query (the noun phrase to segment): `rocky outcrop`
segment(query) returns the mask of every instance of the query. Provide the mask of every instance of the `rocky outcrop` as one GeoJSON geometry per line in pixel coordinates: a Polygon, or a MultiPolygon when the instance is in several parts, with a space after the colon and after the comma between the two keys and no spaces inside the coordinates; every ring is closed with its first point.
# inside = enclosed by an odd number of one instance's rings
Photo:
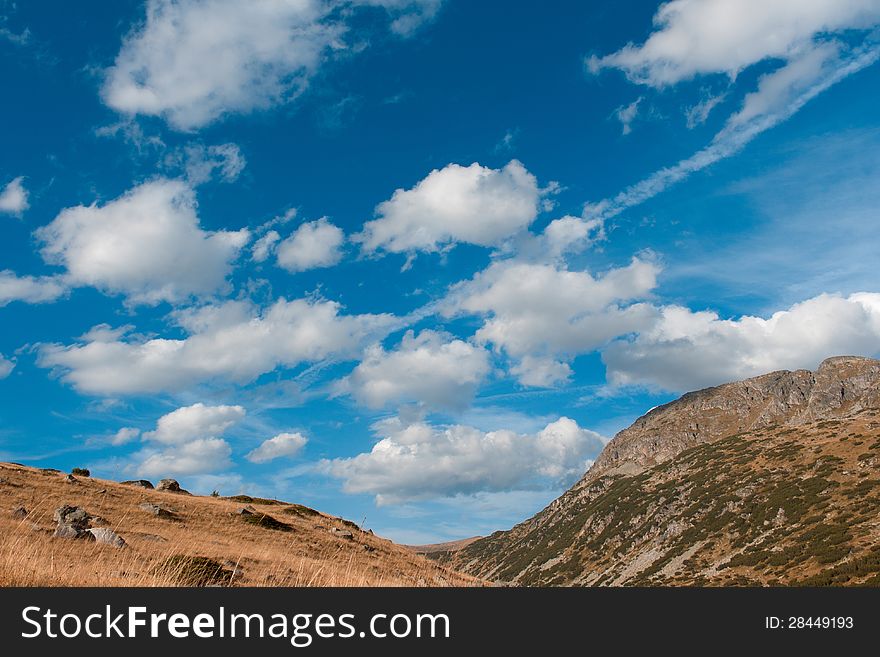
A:
{"type": "Polygon", "coordinates": [[[94,536],[89,533],[91,518],[90,514],[80,507],[69,505],[63,505],[55,510],[53,519],[56,523],[56,527],[53,535],[58,538],[81,539],[94,540],[94,536]]]}
{"type": "Polygon", "coordinates": [[[615,436],[582,479],[541,512],[508,531],[498,532],[455,551],[431,555],[468,573],[497,581],[531,585],[775,583],[880,582],[880,540],[874,530],[880,503],[880,360],[841,356],[824,361],[816,371],[777,372],[692,393],[652,410],[615,436]],[[847,559],[840,572],[828,565],[847,559]]]}
{"type": "Polygon", "coordinates": [[[130,480],[120,482],[124,485],[128,485],[148,489],[153,489],[154,487],[150,481],[141,479],[142,480],[130,480]]]}
{"type": "Polygon", "coordinates": [[[158,482],[156,489],[157,491],[161,491],[189,495],[190,493],[184,489],[182,489],[177,481],[173,479],[163,479],[158,482]]]}
{"type": "Polygon", "coordinates": [[[118,548],[126,547],[126,542],[112,530],[105,527],[93,528],[86,530],[93,538],[96,542],[118,548]]]}
{"type": "Polygon", "coordinates": [[[880,360],[856,357],[833,357],[822,362],[816,372],[804,370],[775,372],[738,382],[731,383],[686,394],[677,400],[651,410],[610,441],[580,484],[586,484],[602,476],[615,474],[632,475],[672,458],[686,449],[739,432],[754,430],[773,425],[796,426],[810,421],[842,418],[867,408],[880,407],[880,360]]]}

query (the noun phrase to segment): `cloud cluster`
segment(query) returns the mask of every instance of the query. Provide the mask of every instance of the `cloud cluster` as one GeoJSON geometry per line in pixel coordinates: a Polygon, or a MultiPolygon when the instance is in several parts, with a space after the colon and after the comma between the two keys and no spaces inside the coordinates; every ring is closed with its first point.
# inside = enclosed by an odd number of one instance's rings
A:
{"type": "Polygon", "coordinates": [[[423,422],[408,424],[396,418],[381,421],[373,427],[381,438],[370,451],[353,457],[323,461],[320,467],[323,472],[343,480],[345,492],[373,494],[378,504],[395,504],[413,500],[439,498],[479,493],[541,488],[548,489],[564,486],[582,474],[604,445],[604,440],[596,433],[580,428],[574,420],[563,417],[534,434],[520,434],[506,430],[486,432],[466,426],[435,427],[423,422]]]}
{"type": "MultiPolygon", "coordinates": [[[[767,59],[781,60],[782,65],[760,77],[757,90],[747,95],[740,109],[731,116],[709,145],[672,166],[662,168],[612,198],[585,205],[585,216],[602,222],[648,200],[687,177],[739,152],[757,136],[791,117],[809,101],[848,76],[880,60],[880,45],[873,33],[852,45],[842,37],[844,31],[862,32],[880,24],[880,6],[873,0],[781,0],[773,3],[760,0],[674,0],[661,6],[654,20],[658,28],[642,46],[630,45],[608,56],[591,58],[587,63],[594,72],[610,67],[623,69],[632,81],[656,87],[671,85],[699,74],[726,73],[733,79],[740,70],[767,59]]],[[[703,121],[722,96],[708,99],[687,111],[689,128],[703,121]]]]}
{"type": "Polygon", "coordinates": [[[10,214],[19,217],[29,208],[29,195],[23,184],[24,176],[19,176],[8,183],[0,192],[0,213],[10,214]]]}
{"type": "Polygon", "coordinates": [[[486,316],[485,321],[475,336],[477,342],[490,344],[518,360],[512,371],[525,386],[551,386],[567,379],[570,372],[565,360],[576,355],[594,350],[616,337],[647,328],[657,313],[652,306],[636,301],[647,297],[655,287],[659,266],[650,260],[636,258],[627,266],[611,270],[596,278],[586,271],[572,271],[555,264],[521,262],[517,260],[497,261],[471,279],[454,287],[444,305],[443,312],[448,315],[465,313],[486,316]]]}
{"type": "Polygon", "coordinates": [[[820,34],[848,29],[868,29],[880,21],[880,7],[875,0],[776,0],[770,3],[763,0],[673,0],[660,6],[654,18],[655,30],[642,45],[630,44],[613,54],[588,60],[588,65],[594,72],[604,68],[622,69],[632,81],[657,87],[674,84],[697,75],[721,72],[733,77],[749,66],[768,58],[789,59],[812,47],[814,37],[820,34]]]}
{"type": "Polygon", "coordinates": [[[365,346],[383,335],[398,321],[391,315],[341,315],[339,303],[315,299],[279,300],[261,312],[244,302],[231,302],[178,312],[174,315],[179,325],[190,334],[182,339],[136,337],[128,340],[117,334],[99,336],[71,345],[43,345],[39,353],[38,364],[43,367],[59,368],[65,381],[83,393],[97,395],[143,394],[182,390],[196,384],[217,380],[244,383],[279,367],[291,368],[303,363],[333,358],[352,358],[365,346]]]}
{"type": "MultiPolygon", "coordinates": [[[[230,465],[231,446],[220,437],[245,417],[245,410],[239,406],[207,406],[201,402],[187,407],[181,407],[159,418],[155,430],[143,433],[141,437],[148,446],[134,455],[135,468],[140,476],[153,477],[188,475],[214,472],[230,465]]],[[[117,438],[124,432],[132,434],[138,430],[124,429],[117,433],[117,438]]]]}
{"type": "Polygon", "coordinates": [[[445,334],[430,330],[424,330],[416,336],[411,330],[406,333],[397,348],[389,352],[377,344],[367,349],[365,356],[345,382],[344,388],[352,394],[358,402],[372,408],[380,408],[391,403],[420,402],[432,408],[456,409],[464,407],[472,398],[477,387],[488,375],[491,368],[489,354],[482,348],[445,334]]]}
{"type": "Polygon", "coordinates": [[[679,306],[667,306],[660,309],[660,317],[654,325],[633,338],[615,342],[602,352],[609,382],[618,385],[644,385],[672,391],[692,390],[782,369],[814,368],[824,358],[834,355],[877,355],[880,351],[880,294],[861,293],[845,297],[824,294],[794,305],[765,318],[750,316],[726,320],[711,311],[694,312],[679,306]]]}
{"type": "Polygon", "coordinates": [[[64,281],[54,276],[35,277],[31,276],[19,276],[9,270],[2,270],[0,274],[0,308],[14,301],[20,301],[31,304],[48,303],[56,300],[68,292],[68,288],[64,281]]]}
{"type": "Polygon", "coordinates": [[[476,163],[466,167],[454,163],[432,172],[412,188],[396,190],[390,199],[378,205],[376,209],[377,219],[365,223],[363,232],[353,237],[367,253],[381,249],[392,252],[436,251],[459,242],[490,247],[528,227],[537,217],[542,193],[535,178],[518,160],[513,160],[501,169],[491,169],[476,163]]]}
{"type": "MultiPolygon", "coordinates": [[[[303,223],[287,238],[280,242],[275,248],[278,265],[290,272],[298,272],[316,268],[333,266],[342,259],[342,246],[345,240],[344,232],[325,218],[316,221],[303,223]]],[[[255,260],[263,249],[270,249],[278,234],[273,230],[261,239],[260,251],[255,247],[255,260]]]]}
{"type": "Polygon", "coordinates": [[[295,433],[283,433],[265,441],[259,446],[247,454],[246,457],[249,461],[259,464],[266,463],[279,458],[294,456],[300,452],[309,440],[299,432],[295,433]]]}
{"type": "Polygon", "coordinates": [[[164,301],[178,304],[194,296],[209,295],[223,289],[233,261],[249,239],[248,230],[208,232],[200,229],[195,196],[191,187],[179,180],[158,179],[138,186],[104,205],[79,206],[65,209],[49,224],[34,233],[43,244],[42,255],[48,263],[66,268],[65,280],[71,286],[93,286],[107,293],[125,295],[129,303],[154,305],[164,301]]]}

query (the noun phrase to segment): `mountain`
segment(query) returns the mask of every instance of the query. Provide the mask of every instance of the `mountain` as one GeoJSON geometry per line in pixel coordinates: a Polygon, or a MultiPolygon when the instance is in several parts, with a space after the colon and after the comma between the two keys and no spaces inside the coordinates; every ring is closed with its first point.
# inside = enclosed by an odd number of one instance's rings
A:
{"type": "Polygon", "coordinates": [[[515,527],[468,544],[460,550],[432,555],[467,573],[498,582],[539,586],[594,585],[715,585],[880,584],[880,360],[838,356],[824,361],[816,371],[781,371],[688,394],[652,410],[615,436],[582,479],[540,513],[515,527]]]}

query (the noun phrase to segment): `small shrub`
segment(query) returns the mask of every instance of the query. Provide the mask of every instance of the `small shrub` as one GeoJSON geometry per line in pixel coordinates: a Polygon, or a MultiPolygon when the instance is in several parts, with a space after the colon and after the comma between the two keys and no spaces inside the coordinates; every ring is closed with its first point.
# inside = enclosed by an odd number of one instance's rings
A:
{"type": "Polygon", "coordinates": [[[84,477],[90,477],[90,473],[89,469],[76,467],[72,469],[71,473],[74,475],[84,477]]]}
{"type": "Polygon", "coordinates": [[[213,559],[207,557],[184,555],[174,555],[162,561],[153,571],[156,575],[170,579],[181,586],[202,587],[212,585],[228,585],[232,579],[232,572],[213,559]]]}

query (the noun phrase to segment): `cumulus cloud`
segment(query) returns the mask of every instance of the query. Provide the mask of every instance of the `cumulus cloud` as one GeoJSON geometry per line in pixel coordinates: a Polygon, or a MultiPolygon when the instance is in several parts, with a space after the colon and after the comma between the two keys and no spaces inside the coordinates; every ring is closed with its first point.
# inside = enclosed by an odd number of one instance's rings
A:
{"type": "Polygon", "coordinates": [[[201,439],[218,437],[222,435],[230,428],[245,417],[245,409],[240,406],[207,406],[202,403],[197,403],[190,406],[180,408],[159,418],[155,431],[143,433],[143,440],[155,442],[166,445],[172,445],[185,443],[201,439]]]}
{"type": "Polygon", "coordinates": [[[315,268],[332,266],[340,261],[342,257],[341,248],[345,239],[344,232],[325,218],[316,221],[304,223],[297,228],[289,237],[279,243],[276,250],[278,264],[287,271],[296,272],[315,268]]]}
{"type": "Polygon", "coordinates": [[[407,37],[436,15],[443,0],[264,0],[244,3],[237,0],[147,0],[145,20],[135,26],[125,38],[113,65],[106,70],[101,93],[106,104],[122,114],[160,116],[178,130],[193,131],[230,114],[243,114],[285,103],[303,92],[324,61],[336,51],[348,48],[344,39],[356,9],[368,6],[385,8],[393,32],[407,37]]]}
{"type": "Polygon", "coordinates": [[[31,304],[48,303],[56,300],[68,292],[68,288],[64,281],[54,276],[35,277],[31,276],[19,276],[9,270],[2,270],[0,274],[0,308],[14,301],[20,301],[31,304]]]}
{"type": "MultiPolygon", "coordinates": [[[[245,417],[245,410],[240,406],[207,406],[201,402],[193,405],[179,408],[159,418],[155,430],[143,433],[141,438],[148,445],[133,456],[135,470],[142,477],[157,477],[187,475],[215,472],[230,466],[231,446],[220,437],[245,417]]],[[[120,432],[130,432],[135,435],[136,429],[124,429],[120,432]]]]}
{"type": "Polygon", "coordinates": [[[389,352],[378,344],[368,348],[363,359],[344,383],[344,387],[362,404],[376,409],[390,403],[419,402],[434,408],[461,408],[469,402],[478,386],[491,371],[489,356],[485,349],[436,331],[424,330],[416,336],[411,330],[405,334],[397,348],[389,352]]]}
{"type": "Polygon", "coordinates": [[[145,20],[126,37],[112,67],[107,70],[101,95],[109,106],[122,113],[161,116],[179,130],[194,130],[229,113],[244,113],[269,107],[301,92],[317,69],[325,52],[337,43],[343,31],[343,26],[326,21],[331,5],[320,0],[242,3],[237,0],[148,0],[145,20]]]}
{"type": "Polygon", "coordinates": [[[598,434],[579,427],[575,421],[563,417],[534,434],[520,434],[506,430],[484,432],[472,427],[458,425],[437,427],[421,422],[408,424],[396,417],[382,421],[373,426],[380,439],[370,451],[353,457],[324,461],[319,468],[326,473],[343,480],[346,493],[371,493],[379,504],[394,504],[417,500],[513,490],[548,489],[566,485],[584,473],[605,442],[598,434]]]}
{"type": "Polygon", "coordinates": [[[660,6],[654,18],[655,30],[643,45],[630,44],[609,56],[589,58],[588,65],[594,72],[608,67],[622,69],[632,81],[657,87],[673,84],[697,75],[721,72],[733,77],[749,66],[768,58],[788,59],[810,47],[816,35],[848,29],[867,29],[880,22],[880,5],[874,0],[777,0],[768,3],[764,0],[673,0],[660,6]]]}
{"type": "Polygon", "coordinates": [[[673,391],[692,390],[782,369],[813,369],[825,357],[851,354],[875,356],[880,352],[880,293],[860,293],[845,297],[823,294],[766,317],[744,316],[737,319],[722,319],[713,311],[694,312],[679,306],[662,307],[656,324],[633,338],[615,342],[602,352],[609,382],[618,385],[641,385],[673,391]]]}
{"type": "Polygon", "coordinates": [[[368,253],[381,249],[392,252],[436,251],[459,242],[491,247],[529,226],[537,216],[543,192],[538,186],[536,178],[517,160],[513,160],[501,169],[491,169],[476,163],[466,167],[454,163],[433,172],[410,189],[397,189],[389,200],[378,205],[376,211],[377,219],[366,222],[362,233],[353,237],[368,253]]]}
{"type": "Polygon", "coordinates": [[[219,439],[201,439],[160,450],[145,450],[139,453],[140,462],[136,466],[136,470],[140,476],[152,478],[157,477],[180,476],[215,472],[226,468],[232,465],[230,460],[231,448],[225,440],[219,439]]]}
{"type": "Polygon", "coordinates": [[[162,165],[169,170],[183,172],[191,186],[198,186],[212,179],[216,174],[222,182],[231,183],[238,179],[245,167],[247,162],[238,145],[231,143],[207,146],[201,143],[189,143],[166,154],[162,165]]]}
{"type": "Polygon", "coordinates": [[[132,427],[125,427],[118,430],[114,435],[110,437],[110,444],[114,446],[119,446],[133,442],[141,436],[141,433],[140,429],[132,427]]]}
{"type": "Polygon", "coordinates": [[[280,458],[294,456],[299,453],[308,441],[306,437],[298,433],[283,433],[265,441],[258,447],[247,454],[246,457],[250,462],[261,464],[280,458]]]}
{"type": "Polygon", "coordinates": [[[74,286],[93,286],[107,293],[125,295],[130,304],[157,304],[163,301],[178,303],[195,296],[208,295],[223,289],[233,261],[249,238],[248,230],[208,232],[200,229],[195,195],[191,187],[179,180],[158,179],[138,186],[104,205],[79,206],[63,210],[52,222],[36,231],[36,236],[44,245],[41,252],[46,262],[66,267],[65,281],[74,286]]]}
{"type": "Polygon", "coordinates": [[[532,263],[513,260],[496,262],[470,280],[454,286],[441,309],[445,315],[478,314],[487,317],[475,336],[478,343],[488,343],[518,360],[512,371],[524,385],[548,386],[564,381],[571,371],[564,361],[578,354],[592,351],[614,338],[649,327],[657,312],[651,305],[635,301],[647,296],[655,288],[659,266],[649,260],[635,258],[628,266],[610,270],[598,278],[585,271],[571,271],[556,264],[532,263]]]}
{"type": "Polygon", "coordinates": [[[29,207],[29,195],[23,184],[24,176],[19,176],[7,184],[0,193],[0,213],[5,213],[20,217],[29,207]]]}
{"type": "Polygon", "coordinates": [[[7,359],[0,353],[0,380],[7,378],[11,374],[15,367],[15,363],[12,361],[7,359]]]}
{"type": "Polygon", "coordinates": [[[62,379],[83,393],[99,395],[154,393],[180,390],[195,384],[219,380],[245,383],[279,367],[291,368],[303,363],[335,358],[353,358],[368,344],[383,336],[399,322],[391,315],[341,315],[339,303],[313,299],[279,300],[261,312],[245,302],[231,302],[175,313],[173,318],[189,335],[184,339],[141,338],[84,341],[66,346],[55,344],[41,346],[37,363],[43,367],[58,368],[62,373],[62,379]]]}

